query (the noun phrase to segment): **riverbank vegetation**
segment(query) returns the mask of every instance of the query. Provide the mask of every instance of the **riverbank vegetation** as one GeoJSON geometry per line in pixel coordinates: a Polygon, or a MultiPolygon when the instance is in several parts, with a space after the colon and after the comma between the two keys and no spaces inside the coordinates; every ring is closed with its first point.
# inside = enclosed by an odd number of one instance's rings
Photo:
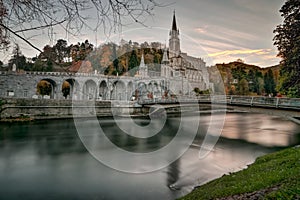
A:
{"type": "Polygon", "coordinates": [[[246,169],[239,172],[233,173],[222,177],[197,188],[193,192],[182,198],[182,200],[211,199],[291,199],[300,199],[300,146],[294,147],[270,154],[260,157],[251,165],[246,169]]]}

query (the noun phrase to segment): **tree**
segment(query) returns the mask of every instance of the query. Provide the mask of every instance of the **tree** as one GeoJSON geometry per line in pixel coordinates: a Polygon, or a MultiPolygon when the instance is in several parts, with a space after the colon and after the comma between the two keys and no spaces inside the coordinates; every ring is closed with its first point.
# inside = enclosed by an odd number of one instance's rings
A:
{"type": "Polygon", "coordinates": [[[249,88],[248,81],[244,78],[240,80],[238,84],[239,95],[248,95],[249,93],[249,88]]]}
{"type": "Polygon", "coordinates": [[[281,76],[278,88],[280,92],[294,97],[300,97],[300,43],[300,0],[287,0],[280,10],[281,15],[284,19],[283,24],[278,25],[274,31],[275,35],[274,40],[274,45],[276,45],[279,51],[278,56],[282,57],[281,65],[282,67],[280,71],[281,76]]]}
{"type": "Polygon", "coordinates": [[[8,62],[8,64],[10,68],[15,64],[18,70],[19,69],[24,69],[26,66],[27,65],[26,58],[22,53],[20,49],[18,44],[16,44],[13,50],[12,54],[13,54],[11,58],[8,62]]]}
{"type": "Polygon", "coordinates": [[[70,48],[71,47],[67,46],[67,41],[62,39],[59,39],[53,48],[53,50],[55,53],[56,58],[58,63],[62,63],[66,57],[70,57],[70,48]]]}
{"type": "Polygon", "coordinates": [[[43,80],[39,82],[37,86],[37,93],[43,96],[45,95],[49,95],[50,96],[52,89],[51,85],[48,81],[44,80],[43,80]]]}
{"type": "Polygon", "coordinates": [[[262,95],[265,91],[264,88],[264,84],[265,86],[263,78],[259,77],[257,79],[258,82],[257,87],[257,93],[258,95],[262,95]]]}
{"type": "Polygon", "coordinates": [[[113,74],[116,75],[117,73],[120,74],[121,70],[119,70],[119,60],[117,55],[116,44],[113,43],[112,46],[112,53],[113,67],[114,69],[113,74]]]}
{"type": "Polygon", "coordinates": [[[70,83],[68,81],[64,81],[62,87],[62,91],[63,95],[65,98],[66,100],[67,98],[67,96],[70,95],[70,83]]]}
{"type": "Polygon", "coordinates": [[[84,40],[86,41],[81,43],[79,42],[76,44],[69,47],[70,49],[70,54],[72,58],[73,61],[80,61],[85,60],[88,55],[92,52],[93,48],[93,44],[89,43],[89,41],[88,40],[84,40]]]}
{"type": "Polygon", "coordinates": [[[52,30],[53,27],[61,27],[69,34],[78,35],[83,28],[88,28],[93,31],[97,31],[101,27],[105,33],[110,33],[111,31],[115,31],[123,25],[123,21],[127,21],[131,20],[137,23],[144,24],[147,15],[152,15],[154,7],[161,6],[154,0],[142,0],[138,1],[134,0],[111,0],[107,1],[95,0],[84,0],[68,1],[62,0],[58,1],[24,0],[4,0],[6,1],[0,0],[0,47],[8,47],[10,37],[18,37],[26,42],[35,49],[40,50],[30,42],[29,37],[33,35],[29,31],[44,31],[45,29],[52,30]],[[90,13],[95,13],[95,15],[91,17],[90,13]],[[93,21],[93,25],[88,23],[93,21]]]}
{"type": "Polygon", "coordinates": [[[128,70],[131,76],[134,76],[137,70],[139,63],[137,56],[137,54],[135,50],[132,50],[130,57],[129,62],[128,70]]]}
{"type": "Polygon", "coordinates": [[[239,58],[235,61],[241,63],[245,63],[245,61],[240,58],[239,58]]]}
{"type": "Polygon", "coordinates": [[[270,68],[264,76],[264,84],[265,92],[269,94],[275,94],[276,92],[275,87],[276,89],[276,85],[274,79],[273,72],[270,68]]]}

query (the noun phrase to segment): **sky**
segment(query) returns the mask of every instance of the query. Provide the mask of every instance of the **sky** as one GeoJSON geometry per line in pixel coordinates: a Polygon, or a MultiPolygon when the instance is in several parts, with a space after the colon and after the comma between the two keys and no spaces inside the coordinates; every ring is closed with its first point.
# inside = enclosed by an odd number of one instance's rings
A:
{"type": "MultiPolygon", "coordinates": [[[[55,40],[62,38],[67,40],[69,44],[73,43],[82,42],[87,39],[95,45],[99,45],[108,41],[118,42],[122,39],[140,42],[148,41],[148,43],[156,41],[163,43],[167,43],[168,39],[168,33],[171,27],[173,12],[175,9],[176,13],[177,25],[180,32],[181,46],[181,50],[193,56],[203,58],[209,66],[218,63],[226,63],[241,59],[246,63],[266,67],[275,65],[280,62],[280,58],[276,57],[278,52],[272,41],[274,35],[273,31],[279,23],[283,23],[279,11],[285,0],[165,0],[167,1],[157,0],[167,6],[155,8],[153,17],[148,17],[145,22],[145,26],[135,23],[122,27],[122,31],[108,36],[104,35],[100,27],[97,33],[89,30],[83,30],[81,35],[75,37],[71,36],[66,36],[64,32],[57,29],[53,30],[53,38],[49,37],[47,32],[35,34],[31,38],[31,42],[42,49],[46,44],[55,44],[55,40]]],[[[39,53],[20,41],[15,41],[20,44],[22,52],[25,56],[32,57],[39,53]]],[[[0,59],[6,61],[10,58],[10,53],[1,52],[0,59]]]]}

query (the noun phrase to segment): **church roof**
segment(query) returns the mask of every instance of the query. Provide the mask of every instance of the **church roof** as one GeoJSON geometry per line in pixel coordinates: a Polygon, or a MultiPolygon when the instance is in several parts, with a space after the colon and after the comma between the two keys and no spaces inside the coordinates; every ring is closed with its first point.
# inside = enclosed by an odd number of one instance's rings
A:
{"type": "Polygon", "coordinates": [[[176,19],[175,14],[175,10],[173,16],[172,30],[178,31],[177,30],[176,19]]]}

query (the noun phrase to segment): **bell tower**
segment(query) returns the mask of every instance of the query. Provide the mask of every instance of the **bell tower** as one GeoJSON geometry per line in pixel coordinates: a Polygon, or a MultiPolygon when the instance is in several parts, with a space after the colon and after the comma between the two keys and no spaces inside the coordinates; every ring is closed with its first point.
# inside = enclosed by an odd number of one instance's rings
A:
{"type": "Polygon", "coordinates": [[[180,44],[179,33],[179,29],[177,28],[175,12],[174,10],[173,18],[172,27],[169,34],[169,58],[178,57],[180,54],[180,44]]]}

